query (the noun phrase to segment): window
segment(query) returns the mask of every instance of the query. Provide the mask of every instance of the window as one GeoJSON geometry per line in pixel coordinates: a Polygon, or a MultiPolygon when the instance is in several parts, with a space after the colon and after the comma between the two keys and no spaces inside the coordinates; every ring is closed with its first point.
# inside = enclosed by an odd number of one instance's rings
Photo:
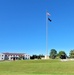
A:
{"type": "Polygon", "coordinates": [[[3,58],[3,55],[2,56],[3,58]]]}

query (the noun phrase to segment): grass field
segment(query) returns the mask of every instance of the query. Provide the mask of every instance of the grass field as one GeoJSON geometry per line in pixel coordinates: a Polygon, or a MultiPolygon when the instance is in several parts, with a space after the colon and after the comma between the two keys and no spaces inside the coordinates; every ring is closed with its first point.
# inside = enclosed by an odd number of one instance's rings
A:
{"type": "Polygon", "coordinates": [[[23,61],[4,61],[2,62],[1,60],[0,65],[0,75],[74,75],[74,61],[68,61],[62,62],[59,60],[25,60],[23,61]]]}

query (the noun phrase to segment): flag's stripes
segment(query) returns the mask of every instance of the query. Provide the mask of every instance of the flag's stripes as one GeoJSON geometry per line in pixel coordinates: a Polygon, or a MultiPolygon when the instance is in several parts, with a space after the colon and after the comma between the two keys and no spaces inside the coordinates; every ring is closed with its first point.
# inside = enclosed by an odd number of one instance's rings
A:
{"type": "Polygon", "coordinates": [[[49,12],[45,13],[49,16],[50,16],[50,13],[49,12]]]}
{"type": "Polygon", "coordinates": [[[51,23],[52,20],[49,18],[48,19],[51,23]]]}

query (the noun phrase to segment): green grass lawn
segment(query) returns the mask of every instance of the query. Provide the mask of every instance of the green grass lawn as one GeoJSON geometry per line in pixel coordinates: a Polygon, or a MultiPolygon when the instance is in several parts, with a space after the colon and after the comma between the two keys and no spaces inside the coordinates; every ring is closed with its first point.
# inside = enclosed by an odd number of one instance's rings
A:
{"type": "Polygon", "coordinates": [[[62,62],[59,60],[54,60],[48,59],[50,60],[26,60],[22,61],[24,60],[20,61],[6,61],[0,62],[0,75],[74,75],[74,61],[68,61],[62,62]]]}

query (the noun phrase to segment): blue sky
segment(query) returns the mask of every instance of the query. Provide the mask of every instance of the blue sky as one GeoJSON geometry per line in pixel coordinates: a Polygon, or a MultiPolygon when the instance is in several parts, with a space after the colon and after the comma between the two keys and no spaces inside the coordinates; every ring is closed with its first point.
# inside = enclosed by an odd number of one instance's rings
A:
{"type": "Polygon", "coordinates": [[[46,54],[46,10],[48,10],[51,15],[52,16],[48,16],[52,19],[52,22],[48,22],[49,27],[48,28],[48,49],[50,53],[50,50],[54,48],[55,49],[59,52],[61,50],[65,51],[68,55],[70,51],[70,50],[74,49],[74,17],[74,0],[0,0],[0,52],[14,52],[27,53],[31,55],[34,54],[46,54]]]}

